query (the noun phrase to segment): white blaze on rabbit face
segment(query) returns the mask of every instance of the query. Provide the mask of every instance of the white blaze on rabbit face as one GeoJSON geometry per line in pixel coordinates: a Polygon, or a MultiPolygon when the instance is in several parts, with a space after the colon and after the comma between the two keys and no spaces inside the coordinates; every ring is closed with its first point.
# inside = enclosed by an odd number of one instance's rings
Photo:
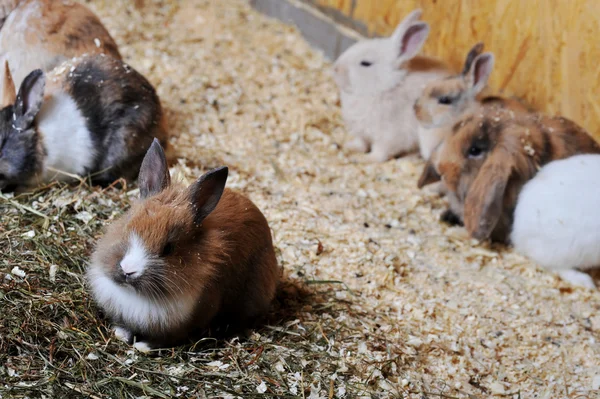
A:
{"type": "Polygon", "coordinates": [[[142,276],[149,262],[149,255],[141,240],[137,234],[132,233],[129,239],[129,248],[120,263],[121,270],[127,277],[136,278],[142,276]]]}
{"type": "Polygon", "coordinates": [[[113,319],[126,321],[127,325],[139,330],[154,329],[160,331],[176,326],[184,322],[194,307],[196,303],[181,298],[159,299],[146,296],[138,292],[129,285],[119,285],[112,278],[102,271],[106,266],[92,263],[88,271],[88,279],[95,299],[113,319]]]}

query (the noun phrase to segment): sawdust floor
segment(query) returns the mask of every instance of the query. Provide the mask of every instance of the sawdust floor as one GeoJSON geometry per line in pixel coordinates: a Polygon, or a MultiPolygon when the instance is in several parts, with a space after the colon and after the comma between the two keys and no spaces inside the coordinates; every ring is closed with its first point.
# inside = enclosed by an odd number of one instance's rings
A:
{"type": "MultiPolygon", "coordinates": [[[[226,163],[233,171],[229,186],[244,190],[266,214],[273,230],[280,262],[289,278],[321,282],[330,280],[331,301],[347,302],[348,312],[337,317],[340,324],[347,325],[349,336],[337,337],[334,329],[325,335],[339,355],[340,369],[347,362],[374,379],[373,392],[414,390],[483,396],[521,392],[522,397],[592,396],[593,376],[600,376],[600,293],[572,288],[509,251],[473,246],[461,228],[449,228],[437,222],[445,204],[434,192],[419,192],[414,185],[422,164],[415,156],[378,165],[365,164],[363,157],[339,151],[346,137],[340,118],[337,91],[329,73],[329,64],[303,40],[296,30],[252,11],[243,0],[208,1],[186,0],[165,14],[149,3],[142,11],[148,18],[142,25],[125,22],[121,7],[95,7],[119,42],[128,61],[151,79],[172,114],[173,145],[185,158],[210,167],[226,163]]],[[[339,370],[335,387],[353,379],[351,374],[339,370]]],[[[310,311],[297,318],[311,320],[328,315],[310,315],[310,311]]]]}
{"type": "MultiPolygon", "coordinates": [[[[470,242],[462,228],[451,228],[437,222],[446,202],[432,191],[418,191],[415,183],[423,163],[415,155],[379,164],[365,164],[364,157],[339,150],[347,138],[340,117],[337,91],[329,72],[329,63],[306,43],[295,29],[260,15],[241,0],[213,0],[149,1],[138,11],[126,0],[95,0],[90,3],[116,39],[126,60],[154,83],[169,114],[173,145],[182,160],[172,170],[191,180],[204,169],[224,164],[231,168],[229,186],[245,192],[264,211],[270,223],[286,279],[305,284],[315,297],[278,324],[260,331],[249,339],[257,345],[271,343],[261,356],[271,356],[258,367],[243,369],[254,385],[239,387],[233,382],[233,390],[277,396],[322,397],[461,397],[482,398],[497,395],[517,398],[600,397],[592,386],[600,384],[600,293],[572,287],[509,250],[470,242]]],[[[211,365],[227,377],[229,356],[211,365]]],[[[199,390],[189,385],[185,397],[199,390]]],[[[202,392],[218,392],[209,386],[202,392]]]]}

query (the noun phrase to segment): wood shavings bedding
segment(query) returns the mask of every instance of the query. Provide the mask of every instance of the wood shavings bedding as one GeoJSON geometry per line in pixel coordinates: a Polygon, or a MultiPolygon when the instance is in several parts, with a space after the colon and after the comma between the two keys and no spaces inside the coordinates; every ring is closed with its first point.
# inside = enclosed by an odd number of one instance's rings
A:
{"type": "MultiPolygon", "coordinates": [[[[337,90],[328,70],[330,66],[293,28],[258,14],[243,0],[145,1],[136,8],[126,0],[95,0],[89,3],[115,38],[126,61],[151,80],[167,109],[173,145],[180,159],[172,171],[190,181],[206,169],[227,163],[230,168],[229,186],[245,192],[263,210],[272,227],[279,260],[287,281],[305,284],[311,296],[290,314],[240,340],[227,341],[205,351],[183,349],[155,358],[129,353],[126,346],[106,340],[106,325],[96,319],[76,269],[65,274],[59,268],[45,292],[67,307],[63,316],[76,330],[38,321],[64,348],[63,361],[79,365],[58,377],[52,391],[84,396],[109,389],[149,397],[252,397],[258,395],[314,398],[486,398],[496,395],[515,398],[599,397],[597,389],[600,366],[600,293],[572,287],[504,247],[473,244],[462,228],[451,228],[437,221],[447,204],[433,189],[417,190],[416,181],[423,163],[415,155],[381,164],[366,164],[364,155],[347,154],[339,149],[348,138],[341,123],[337,90]],[[74,298],[87,309],[75,319],[67,298],[74,298]],[[57,288],[67,283],[81,287],[64,295],[57,288]],[[79,354],[91,350],[82,366],[79,354]]],[[[91,214],[106,213],[79,232],[83,243],[75,258],[83,260],[93,240],[83,238],[85,234],[99,236],[101,223],[118,215],[136,192],[130,195],[75,190],[91,214]]],[[[0,379],[23,375],[16,357],[6,357],[0,379]]],[[[0,231],[14,242],[32,227],[16,218],[14,230],[0,231]]],[[[43,379],[60,372],[33,361],[28,370],[43,379]]],[[[23,263],[27,277],[48,272],[23,263]]],[[[15,305],[11,311],[20,318],[23,307],[15,305]]],[[[40,199],[34,209],[53,206],[40,199]]],[[[47,341],[37,343],[46,357],[47,341]]],[[[32,251],[12,254],[30,259],[32,251]]],[[[14,338],[11,345],[29,350],[14,338]]],[[[60,194],[69,199],[76,193],[67,191],[60,194]]],[[[11,209],[7,214],[15,217],[20,210],[11,209]]],[[[43,268],[52,260],[40,259],[43,268]]],[[[23,318],[36,316],[31,309],[23,318]]],[[[9,284],[19,284],[17,275],[9,284]]]]}

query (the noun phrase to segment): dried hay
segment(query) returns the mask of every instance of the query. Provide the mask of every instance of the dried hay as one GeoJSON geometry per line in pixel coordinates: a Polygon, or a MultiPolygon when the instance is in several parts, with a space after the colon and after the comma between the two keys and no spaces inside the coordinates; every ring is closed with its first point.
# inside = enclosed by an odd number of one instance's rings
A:
{"type": "Polygon", "coordinates": [[[490,84],[493,89],[506,95],[520,97],[536,108],[550,114],[563,115],[579,123],[600,140],[600,102],[597,95],[600,90],[600,77],[597,65],[600,54],[598,43],[600,3],[592,0],[574,0],[570,1],[550,0],[494,0],[482,1],[466,0],[440,1],[418,0],[301,0],[315,2],[319,5],[336,9],[358,21],[364,23],[372,34],[389,35],[402,18],[415,8],[423,8],[423,19],[431,25],[431,33],[423,51],[447,61],[458,70],[462,66],[466,53],[477,41],[485,41],[486,50],[496,53],[496,63],[490,84]]]}
{"type": "Polygon", "coordinates": [[[365,164],[363,156],[345,154],[338,148],[347,138],[340,121],[336,90],[328,72],[329,65],[303,41],[294,29],[256,14],[243,0],[145,1],[138,10],[126,0],[95,0],[91,5],[116,38],[126,59],[155,84],[169,112],[174,146],[182,158],[172,171],[190,180],[206,168],[228,163],[231,171],[229,185],[248,194],[265,213],[272,226],[280,264],[285,270],[286,284],[267,326],[241,338],[224,341],[203,340],[194,346],[163,351],[159,356],[146,356],[113,339],[107,322],[100,318],[85,289],[82,276],[90,251],[104,224],[123,212],[137,192],[133,186],[125,190],[90,188],[85,184],[69,186],[54,184],[29,195],[0,198],[0,240],[3,244],[0,260],[0,397],[113,398],[166,397],[389,398],[485,398],[495,395],[516,398],[597,397],[600,371],[600,293],[571,287],[508,250],[471,243],[462,229],[446,227],[437,221],[446,204],[434,191],[418,192],[415,181],[422,165],[414,156],[381,164],[365,164]]]}

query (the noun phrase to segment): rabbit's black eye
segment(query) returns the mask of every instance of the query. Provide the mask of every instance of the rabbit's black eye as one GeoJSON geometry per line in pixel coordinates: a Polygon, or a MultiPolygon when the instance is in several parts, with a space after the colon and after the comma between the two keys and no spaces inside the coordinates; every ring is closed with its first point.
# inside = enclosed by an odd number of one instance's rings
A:
{"type": "Polygon", "coordinates": [[[170,242],[165,245],[161,254],[161,256],[168,256],[172,254],[174,250],[174,244],[170,242]]]}
{"type": "Polygon", "coordinates": [[[438,98],[438,103],[440,104],[449,105],[453,103],[454,102],[454,98],[449,96],[442,96],[438,98]]]}
{"type": "Polygon", "coordinates": [[[360,65],[364,67],[370,67],[372,64],[373,63],[368,61],[362,60],[364,61],[361,61],[360,65]]]}
{"type": "Polygon", "coordinates": [[[491,149],[491,143],[487,137],[483,136],[484,137],[478,137],[473,139],[470,146],[467,151],[466,156],[469,158],[478,158],[491,149]]]}
{"type": "Polygon", "coordinates": [[[484,151],[480,148],[476,146],[471,146],[469,149],[468,153],[469,157],[476,157],[480,156],[483,152],[484,151]]]}

